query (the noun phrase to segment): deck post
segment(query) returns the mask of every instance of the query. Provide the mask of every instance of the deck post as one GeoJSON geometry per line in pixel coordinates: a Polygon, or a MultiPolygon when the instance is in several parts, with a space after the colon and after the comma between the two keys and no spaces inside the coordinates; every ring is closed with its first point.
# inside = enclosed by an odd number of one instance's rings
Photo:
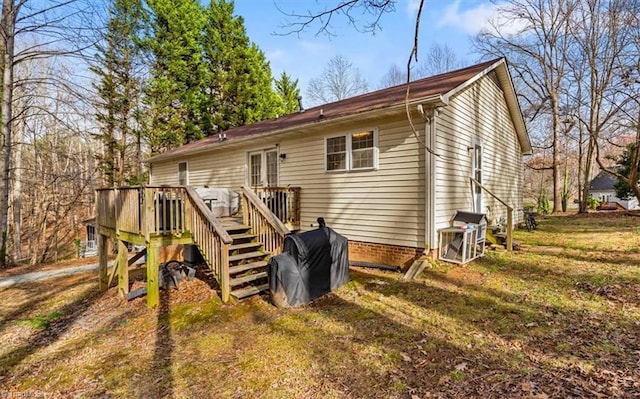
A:
{"type": "Polygon", "coordinates": [[[506,233],[507,247],[507,251],[513,251],[513,208],[509,207],[507,209],[506,233]]]}
{"type": "Polygon", "coordinates": [[[159,245],[156,243],[147,243],[147,260],[146,264],[147,270],[147,308],[153,308],[159,304],[159,245]]]}
{"type": "Polygon", "coordinates": [[[126,243],[118,238],[117,259],[117,263],[115,267],[119,268],[118,269],[118,292],[121,297],[126,297],[129,292],[128,258],[128,249],[126,243]]]}
{"type": "Polygon", "coordinates": [[[147,246],[149,246],[150,240],[150,234],[153,229],[154,223],[155,206],[154,199],[154,194],[152,190],[146,187],[141,189],[143,193],[143,214],[141,215],[143,232],[142,233],[144,236],[147,246]]]}
{"type": "Polygon", "coordinates": [[[249,205],[247,200],[245,196],[243,194],[241,197],[242,210],[243,220],[243,224],[248,225],[250,225],[249,214],[249,205]]]}
{"type": "Polygon", "coordinates": [[[102,234],[98,234],[98,245],[99,267],[99,288],[101,291],[105,291],[109,288],[107,267],[108,261],[108,236],[102,234]]]}
{"type": "Polygon", "coordinates": [[[228,302],[230,298],[230,286],[229,263],[229,244],[225,244],[221,245],[220,263],[221,262],[220,282],[221,288],[221,298],[224,303],[228,302]]]}

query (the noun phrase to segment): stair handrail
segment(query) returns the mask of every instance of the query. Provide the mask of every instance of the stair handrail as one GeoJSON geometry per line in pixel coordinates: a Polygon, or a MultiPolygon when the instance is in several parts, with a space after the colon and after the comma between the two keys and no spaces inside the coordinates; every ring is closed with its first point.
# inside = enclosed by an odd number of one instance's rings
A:
{"type": "Polygon", "coordinates": [[[234,241],[213,213],[206,205],[202,199],[195,190],[192,186],[185,186],[185,190],[188,195],[190,200],[193,205],[195,205],[207,220],[213,227],[216,233],[224,244],[230,244],[234,241]]]}
{"type": "Polygon", "coordinates": [[[472,177],[469,178],[472,184],[472,189],[474,184],[479,187],[495,199],[507,208],[506,234],[506,242],[508,251],[513,251],[513,212],[514,208],[500,198],[489,189],[483,185],[478,181],[472,177]]]}
{"type": "Polygon", "coordinates": [[[255,207],[258,211],[265,219],[274,229],[279,235],[283,237],[292,233],[282,222],[254,192],[250,189],[243,186],[242,191],[245,196],[250,204],[255,207]]]}

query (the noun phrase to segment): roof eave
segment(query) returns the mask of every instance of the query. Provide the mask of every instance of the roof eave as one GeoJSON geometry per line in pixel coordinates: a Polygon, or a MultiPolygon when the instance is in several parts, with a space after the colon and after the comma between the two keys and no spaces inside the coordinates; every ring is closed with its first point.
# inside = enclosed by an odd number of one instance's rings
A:
{"type": "MultiPolygon", "coordinates": [[[[436,94],[429,96],[416,99],[391,106],[338,117],[324,119],[287,127],[286,128],[273,130],[269,132],[259,134],[260,138],[268,137],[300,131],[308,127],[317,126],[318,123],[329,125],[343,123],[362,118],[367,118],[382,114],[394,114],[420,104],[432,106],[440,106],[448,104],[448,99],[443,98],[442,94],[436,94]]],[[[143,161],[148,164],[166,161],[207,152],[213,149],[222,149],[233,146],[240,145],[245,142],[254,140],[258,134],[253,134],[246,136],[232,139],[220,142],[213,142],[205,145],[199,146],[187,151],[177,154],[166,153],[157,155],[143,161]]]]}

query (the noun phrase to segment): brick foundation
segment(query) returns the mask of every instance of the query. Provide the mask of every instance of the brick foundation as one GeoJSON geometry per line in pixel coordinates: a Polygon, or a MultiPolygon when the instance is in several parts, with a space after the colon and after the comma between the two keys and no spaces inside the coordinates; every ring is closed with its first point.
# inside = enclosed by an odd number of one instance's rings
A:
{"type": "MultiPolygon", "coordinates": [[[[417,257],[421,257],[425,249],[394,245],[371,243],[356,241],[349,241],[349,260],[354,261],[367,262],[393,266],[400,266],[403,270],[409,267],[417,257]]],[[[159,262],[163,263],[172,260],[183,260],[183,245],[171,245],[159,248],[159,262]]]]}
{"type": "Polygon", "coordinates": [[[422,256],[425,249],[394,245],[371,243],[355,241],[349,241],[349,260],[354,261],[367,262],[395,266],[399,266],[403,269],[408,268],[418,257],[422,256]]]}

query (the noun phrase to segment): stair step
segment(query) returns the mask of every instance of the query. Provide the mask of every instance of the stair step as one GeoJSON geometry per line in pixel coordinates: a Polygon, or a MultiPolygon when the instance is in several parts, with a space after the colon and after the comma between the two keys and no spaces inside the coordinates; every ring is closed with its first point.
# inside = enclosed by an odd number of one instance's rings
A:
{"type": "Polygon", "coordinates": [[[238,299],[242,299],[250,296],[258,294],[269,289],[269,284],[264,284],[257,286],[249,286],[238,289],[231,292],[231,295],[238,299]]]}
{"type": "Polygon", "coordinates": [[[233,266],[229,268],[229,272],[231,275],[241,273],[249,270],[258,269],[264,267],[266,267],[268,263],[267,261],[257,261],[259,262],[254,262],[236,266],[233,266]]]}
{"type": "Polygon", "coordinates": [[[254,258],[263,257],[269,254],[265,253],[267,252],[257,251],[253,251],[255,252],[251,252],[234,255],[229,256],[229,262],[239,261],[254,258]]]}
{"type": "Polygon", "coordinates": [[[239,250],[246,249],[259,249],[262,245],[261,243],[257,242],[251,242],[249,243],[233,244],[229,246],[229,251],[239,250]]]}
{"type": "Polygon", "coordinates": [[[232,287],[240,285],[265,278],[267,278],[267,272],[265,271],[266,272],[262,272],[250,274],[240,277],[230,279],[230,286],[232,287]]]}
{"type": "Polygon", "coordinates": [[[236,223],[232,223],[226,224],[228,223],[223,223],[222,225],[224,229],[228,232],[240,232],[238,231],[244,232],[248,231],[251,227],[247,225],[236,223]]]}
{"type": "Polygon", "coordinates": [[[249,240],[253,239],[257,237],[257,235],[253,234],[244,234],[240,233],[242,234],[232,234],[230,235],[233,240],[249,240]]]}

